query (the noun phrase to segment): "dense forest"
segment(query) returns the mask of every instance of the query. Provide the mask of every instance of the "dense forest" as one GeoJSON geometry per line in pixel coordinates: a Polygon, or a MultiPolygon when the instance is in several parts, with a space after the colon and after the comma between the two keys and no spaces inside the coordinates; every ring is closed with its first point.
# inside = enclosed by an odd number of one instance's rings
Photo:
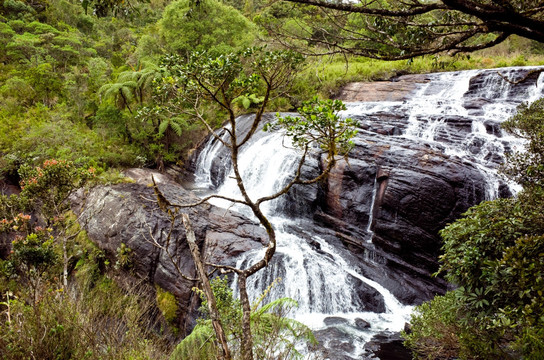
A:
{"type": "MultiPolygon", "coordinates": [[[[389,40],[371,51],[336,51],[343,48],[359,49],[350,34],[353,28],[388,32],[384,37],[407,43],[436,43],[435,30],[406,32],[404,26],[391,26],[391,19],[373,20],[374,28],[365,28],[359,13],[348,13],[328,28],[312,28],[312,24],[332,19],[307,3],[225,0],[132,1],[100,0],[5,0],[0,5],[0,261],[0,356],[6,359],[146,359],[191,358],[174,349],[182,336],[176,326],[176,300],[171,293],[147,285],[128,283],[120,274],[130,271],[130,248],[118,248],[115,258],[109,258],[88,239],[70,209],[70,199],[81,188],[126,181],[120,172],[127,167],[146,167],[160,170],[183,165],[188,155],[210,130],[219,126],[231,115],[262,111],[260,106],[266,98],[266,111],[295,110],[317,95],[321,99],[333,98],[341,87],[351,81],[387,80],[402,74],[481,68],[544,64],[544,43],[507,33],[482,32],[479,22],[472,38],[454,39],[451,47],[425,53],[397,51],[389,40]],[[219,101],[183,97],[181,89],[190,88],[189,74],[208,72],[212,80],[223,84],[232,68],[238,69],[238,94],[227,107],[219,101]],[[271,64],[290,62],[289,82],[269,98],[258,71],[271,64]]],[[[524,187],[516,198],[491,201],[472,208],[464,218],[442,230],[444,241],[441,274],[458,288],[418,307],[407,342],[416,354],[429,358],[514,358],[541,359],[544,353],[544,315],[542,307],[544,288],[544,230],[543,205],[544,103],[540,101],[523,108],[504,128],[528,140],[528,152],[511,156],[501,171],[524,187]]],[[[240,303],[233,299],[225,283],[214,281],[222,315],[231,328],[239,327],[240,303]]],[[[215,356],[219,346],[193,356],[215,356]]],[[[459,26],[469,25],[462,15],[451,20],[459,26]]],[[[305,330],[298,336],[313,339],[305,330]]],[[[403,25],[422,29],[408,21],[403,25]]],[[[264,327],[270,320],[262,314],[264,327]]],[[[375,44],[375,37],[365,39],[375,44]]]]}

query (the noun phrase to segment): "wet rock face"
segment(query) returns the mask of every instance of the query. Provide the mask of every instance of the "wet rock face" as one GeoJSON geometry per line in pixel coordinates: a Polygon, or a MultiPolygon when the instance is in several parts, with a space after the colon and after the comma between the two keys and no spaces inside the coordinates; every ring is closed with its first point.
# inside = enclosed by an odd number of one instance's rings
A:
{"type": "Polygon", "coordinates": [[[313,217],[324,226],[334,229],[337,234],[359,259],[361,264],[372,264],[368,259],[369,252],[378,259],[367,271],[375,279],[391,291],[404,303],[417,303],[444,290],[445,282],[431,278],[431,274],[437,270],[437,260],[441,244],[438,231],[457,218],[471,206],[485,199],[485,180],[477,168],[458,159],[445,156],[440,152],[406,140],[398,141],[392,139],[386,143],[373,141],[371,136],[359,140],[347,163],[340,159],[323,190],[324,195],[320,204],[321,211],[313,217]],[[387,271],[377,271],[382,267],[387,271]]]}
{"type": "MultiPolygon", "coordinates": [[[[170,237],[170,244],[167,239],[170,226],[169,218],[157,207],[153,188],[148,185],[151,181],[149,171],[139,169],[129,170],[128,174],[137,182],[93,188],[74,210],[81,215],[80,222],[91,239],[114,260],[117,249],[123,243],[132,250],[132,270],[136,276],[147,280],[174,294],[178,300],[181,328],[190,329],[198,301],[191,289],[195,284],[182,278],[177,272],[166,252],[153,245],[154,241],[167,248],[178,263],[179,268],[188,277],[195,278],[194,266],[186,240],[184,228],[180,221],[176,222],[170,237]]],[[[208,205],[203,205],[185,210],[189,215],[205,261],[233,265],[234,257],[244,252],[261,247],[265,240],[265,232],[252,221],[238,214],[208,205]]],[[[179,185],[159,174],[155,174],[160,188],[171,203],[191,203],[198,199],[179,185]]]]}
{"type": "Polygon", "coordinates": [[[392,332],[384,331],[374,336],[365,346],[365,353],[362,359],[375,360],[411,360],[413,357],[411,351],[404,347],[403,340],[398,332],[392,332]]]}
{"type": "Polygon", "coordinates": [[[537,69],[529,70],[522,68],[506,71],[499,69],[486,70],[472,77],[470,80],[468,89],[464,96],[470,99],[482,99],[484,93],[487,100],[500,98],[509,99],[515,99],[524,94],[530,86],[534,86],[542,70],[537,69]],[[505,81],[516,86],[509,87],[505,92],[495,91],[505,86],[505,81]]]}

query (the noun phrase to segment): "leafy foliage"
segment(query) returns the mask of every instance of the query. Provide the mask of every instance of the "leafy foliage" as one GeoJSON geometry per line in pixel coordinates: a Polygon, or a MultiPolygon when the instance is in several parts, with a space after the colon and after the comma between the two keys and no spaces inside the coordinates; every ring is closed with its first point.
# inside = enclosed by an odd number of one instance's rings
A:
{"type": "Polygon", "coordinates": [[[166,50],[170,53],[177,53],[184,57],[194,51],[208,51],[215,56],[225,53],[233,52],[252,45],[255,37],[256,29],[255,25],[234,8],[216,0],[208,0],[196,2],[189,0],[173,1],[165,10],[163,17],[159,25],[160,31],[166,50]]]}
{"type": "MultiPolygon", "coordinates": [[[[136,360],[153,359],[166,359],[167,349],[154,332],[158,325],[150,316],[154,311],[148,298],[145,288],[134,287],[122,290],[103,273],[84,273],[85,267],[93,267],[97,265],[90,256],[79,256],[77,280],[72,283],[72,296],[65,296],[53,279],[41,294],[36,304],[30,304],[24,301],[23,296],[26,288],[20,285],[14,286],[12,290],[3,291],[0,300],[0,353],[3,359],[9,360],[26,359],[34,357],[42,359],[87,359],[91,360],[116,359],[136,360]]],[[[86,239],[78,243],[78,250],[83,252],[90,251],[91,246],[86,239]]],[[[0,276],[0,286],[4,290],[4,278],[0,276]]]]}
{"type": "MultiPolygon", "coordinates": [[[[68,161],[47,160],[37,167],[26,165],[20,167],[22,190],[20,194],[0,197],[0,239],[9,241],[11,251],[0,258],[0,353],[3,359],[39,358],[44,359],[152,359],[164,357],[165,351],[153,332],[157,327],[155,309],[144,304],[154,304],[146,292],[136,288],[120,289],[105,274],[109,266],[109,261],[103,252],[90,243],[79,228],[75,217],[68,212],[70,208],[68,197],[94,175],[95,168],[81,168],[68,161]],[[74,275],[68,287],[65,276],[74,275]],[[12,211],[21,209],[25,211],[14,215],[12,211]],[[71,295],[65,295],[69,289],[71,295]]],[[[126,252],[126,248],[120,259],[126,266],[126,252]]]]}
{"type": "Polygon", "coordinates": [[[156,286],[157,293],[156,296],[157,305],[161,312],[164,318],[169,322],[173,322],[176,318],[178,309],[176,297],[171,293],[160,288],[160,287],[156,286]]]}
{"type": "Polygon", "coordinates": [[[278,115],[276,123],[270,123],[265,126],[265,130],[269,130],[281,128],[285,130],[287,136],[292,138],[294,145],[303,149],[314,143],[318,146],[325,152],[333,156],[337,155],[346,156],[353,146],[352,138],[357,134],[356,128],[357,122],[350,118],[344,118],[339,115],[339,111],[346,110],[346,107],[341,100],[319,100],[316,96],[311,100],[303,103],[302,107],[298,108],[298,112],[302,117],[290,116],[282,117],[278,115]]]}
{"type": "Polygon", "coordinates": [[[162,62],[171,75],[163,79],[161,93],[167,99],[175,99],[178,113],[183,114],[183,107],[192,108],[196,103],[198,114],[204,114],[202,106],[219,106],[223,112],[236,111],[241,113],[252,106],[262,107],[268,105],[272,91],[277,96],[282,94],[289,85],[289,81],[300,67],[303,59],[299,54],[289,51],[269,51],[265,48],[248,48],[243,50],[227,53],[216,56],[208,51],[191,53],[187,62],[175,55],[165,57],[162,62]]]}
{"type": "Polygon", "coordinates": [[[85,169],[76,167],[73,163],[62,160],[51,159],[44,161],[42,165],[37,167],[31,167],[27,165],[23,165],[19,171],[22,179],[21,184],[22,193],[21,196],[27,197],[33,201],[35,205],[35,210],[39,210],[44,219],[48,225],[55,220],[54,217],[62,214],[69,209],[68,197],[77,189],[81,187],[87,180],[95,175],[96,169],[92,167],[85,169]]]}
{"type": "Polygon", "coordinates": [[[509,155],[508,163],[504,170],[506,174],[516,181],[525,186],[544,186],[544,99],[540,99],[529,105],[524,104],[520,108],[517,114],[502,125],[508,131],[528,141],[526,151],[515,152],[509,155]]]}

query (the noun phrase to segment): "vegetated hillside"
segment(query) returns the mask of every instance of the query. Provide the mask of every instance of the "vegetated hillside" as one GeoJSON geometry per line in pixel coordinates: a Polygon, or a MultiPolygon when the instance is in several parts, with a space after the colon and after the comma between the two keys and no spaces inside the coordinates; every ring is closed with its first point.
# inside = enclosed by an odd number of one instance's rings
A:
{"type": "MultiPolygon", "coordinates": [[[[184,153],[203,135],[199,123],[179,119],[175,114],[168,119],[153,117],[153,108],[161,103],[154,93],[153,80],[169,75],[160,69],[161,56],[175,52],[183,57],[193,50],[206,50],[216,54],[268,42],[262,32],[250,19],[267,8],[260,2],[219,2],[210,0],[194,5],[188,0],[169,3],[162,1],[119,3],[84,2],[87,12],[79,1],[54,0],[47,2],[9,0],[0,5],[0,132],[1,173],[16,181],[19,164],[31,161],[35,163],[47,158],[71,159],[100,168],[135,166],[161,166],[183,160],[184,153]]],[[[292,96],[276,103],[277,108],[292,109],[317,92],[329,97],[348,81],[386,79],[399,73],[422,72],[538,63],[539,58],[519,51],[528,48],[527,41],[515,39],[493,51],[500,56],[432,57],[396,62],[382,62],[360,58],[329,58],[307,60],[308,66],[293,85],[292,96]]]]}

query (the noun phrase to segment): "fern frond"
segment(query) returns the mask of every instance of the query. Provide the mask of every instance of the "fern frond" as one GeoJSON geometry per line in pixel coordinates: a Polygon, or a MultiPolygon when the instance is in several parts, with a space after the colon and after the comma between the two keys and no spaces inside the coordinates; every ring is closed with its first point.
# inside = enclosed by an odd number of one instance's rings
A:
{"type": "Polygon", "coordinates": [[[294,299],[287,297],[277,299],[271,302],[260,307],[261,308],[253,310],[253,315],[259,316],[264,313],[271,312],[278,310],[286,310],[288,311],[293,308],[298,307],[298,302],[294,299]]]}
{"type": "Polygon", "coordinates": [[[170,126],[175,133],[179,136],[183,135],[182,134],[182,128],[179,123],[178,123],[175,121],[171,121],[170,124],[170,126]]]}
{"type": "MultiPolygon", "coordinates": [[[[275,279],[274,280],[263,292],[255,302],[252,306],[252,312],[253,312],[257,309],[260,304],[268,294],[274,286],[278,284],[282,280],[281,277],[279,277],[275,279]]],[[[299,304],[295,305],[298,306],[298,305],[299,304]]]]}
{"type": "Polygon", "coordinates": [[[171,124],[171,119],[167,118],[162,121],[159,126],[159,135],[163,135],[164,133],[171,124]]]}
{"type": "Polygon", "coordinates": [[[102,97],[107,98],[113,95],[116,96],[121,86],[121,84],[115,83],[109,83],[102,86],[101,86],[98,92],[102,97]]]}
{"type": "Polygon", "coordinates": [[[218,351],[215,340],[215,335],[210,320],[207,320],[200,323],[194,328],[192,332],[177,345],[170,357],[170,360],[208,360],[215,359],[215,355],[218,351]]]}
{"type": "Polygon", "coordinates": [[[137,72],[136,72],[129,70],[130,71],[125,71],[119,74],[117,81],[119,83],[133,82],[137,81],[138,77],[137,72]]]}
{"type": "Polygon", "coordinates": [[[256,348],[261,348],[262,352],[268,353],[272,352],[275,357],[294,359],[303,357],[297,349],[297,344],[308,344],[315,345],[317,342],[310,328],[297,320],[291,319],[286,316],[291,309],[298,306],[298,303],[293,299],[285,297],[271,302],[254,311],[251,318],[254,332],[254,340],[256,348]]]}

